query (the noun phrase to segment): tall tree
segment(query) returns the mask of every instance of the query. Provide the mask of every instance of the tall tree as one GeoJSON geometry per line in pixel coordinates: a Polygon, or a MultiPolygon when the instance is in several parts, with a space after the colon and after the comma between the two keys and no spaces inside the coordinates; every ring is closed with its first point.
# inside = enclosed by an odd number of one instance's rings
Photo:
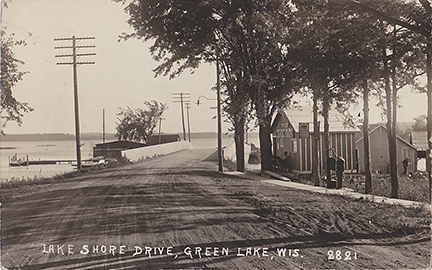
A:
{"type": "MultiPolygon", "coordinates": [[[[426,61],[427,83],[428,115],[427,134],[428,138],[432,138],[432,11],[431,2],[428,0],[418,0],[419,4],[413,8],[401,10],[405,16],[395,16],[382,10],[382,6],[375,6],[375,3],[365,2],[367,1],[348,0],[348,2],[368,13],[372,14],[378,18],[394,25],[399,25],[413,32],[421,35],[426,38],[426,61]]],[[[426,168],[428,173],[429,183],[429,190],[432,190],[432,169],[430,153],[426,156],[426,168]]],[[[432,148],[432,140],[428,139],[428,146],[430,152],[432,148]]],[[[430,199],[432,193],[430,192],[430,199]]]]}
{"type": "Polygon", "coordinates": [[[391,196],[398,199],[398,174],[397,169],[398,165],[397,152],[397,110],[398,106],[397,102],[399,90],[407,85],[415,85],[415,78],[424,73],[422,65],[425,61],[423,56],[426,56],[421,51],[422,49],[412,42],[415,36],[419,37],[419,35],[405,29],[392,26],[393,30],[389,33],[391,42],[383,51],[384,70],[385,82],[387,125],[389,145],[390,164],[391,186],[392,187],[391,196]]]}
{"type": "Polygon", "coordinates": [[[295,63],[290,58],[289,51],[281,45],[286,31],[286,24],[282,24],[289,18],[289,9],[284,5],[284,1],[268,0],[266,1],[235,1],[237,6],[225,17],[228,24],[219,31],[222,38],[228,40],[226,48],[233,52],[230,56],[230,64],[242,73],[244,85],[248,91],[252,106],[258,122],[261,154],[261,170],[271,170],[271,158],[272,152],[271,148],[270,131],[271,121],[278,108],[286,106],[296,88],[297,73],[295,63]]]}
{"type": "MultiPolygon", "coordinates": [[[[376,45],[377,51],[381,51],[381,77],[374,80],[376,88],[384,88],[382,105],[386,116],[386,123],[388,135],[389,154],[390,162],[389,167],[391,179],[391,196],[396,198],[398,197],[397,148],[396,142],[397,138],[397,97],[398,90],[408,85],[417,87],[416,78],[424,73],[425,54],[424,37],[409,30],[396,26],[390,24],[385,21],[377,20],[377,23],[369,25],[370,28],[375,27],[376,45]]],[[[377,2],[381,4],[380,9],[393,16],[402,18],[404,13],[409,9],[415,14],[415,7],[412,3],[389,1],[382,0],[377,2]]]]}
{"type": "Polygon", "coordinates": [[[12,91],[16,84],[22,80],[24,75],[29,72],[21,71],[19,69],[19,65],[25,63],[21,60],[17,59],[13,51],[13,47],[22,45],[25,46],[25,41],[21,40],[16,40],[13,35],[7,35],[3,28],[1,31],[1,107],[0,112],[2,120],[4,121],[2,125],[1,134],[4,134],[3,129],[8,122],[12,121],[20,125],[22,124],[22,118],[24,114],[33,111],[33,108],[27,103],[18,101],[14,96],[12,91]]]}
{"type": "Polygon", "coordinates": [[[364,79],[362,89],[363,87],[363,112],[364,116],[363,123],[363,141],[364,153],[365,175],[365,194],[369,194],[372,190],[372,186],[371,165],[370,145],[369,130],[369,90],[368,83],[367,79],[364,79]]]}
{"type": "Polygon", "coordinates": [[[295,76],[295,68],[289,65],[284,49],[280,45],[280,36],[286,32],[281,23],[287,19],[288,10],[284,0],[268,0],[262,1],[252,0],[242,1],[215,0],[211,1],[164,1],[160,2],[150,1],[132,1],[125,7],[130,16],[129,22],[134,28],[135,32],[131,34],[124,34],[122,38],[154,39],[154,44],[150,49],[155,59],[162,62],[155,70],[157,75],[168,75],[175,77],[188,68],[197,68],[202,60],[229,57],[228,64],[236,73],[241,72],[247,90],[260,128],[261,170],[271,170],[271,151],[270,128],[271,120],[277,109],[287,103],[289,94],[293,88],[290,84],[295,76]]]}
{"type": "MultiPolygon", "coordinates": [[[[354,74],[354,69],[362,67],[353,66],[353,61],[358,57],[355,53],[359,45],[356,41],[356,36],[359,32],[355,30],[357,17],[347,10],[346,5],[335,2],[323,1],[321,0],[293,1],[296,7],[295,17],[296,29],[303,34],[302,39],[298,41],[299,46],[297,46],[298,51],[296,55],[302,55],[301,64],[307,74],[305,81],[313,96],[314,104],[314,136],[316,141],[318,136],[317,109],[317,102],[321,101],[322,108],[321,112],[324,119],[323,148],[325,152],[321,154],[324,156],[324,169],[326,170],[328,185],[330,185],[331,176],[330,171],[326,163],[330,155],[329,142],[329,113],[332,104],[338,103],[346,105],[353,102],[356,97],[355,92],[357,78],[354,74]]],[[[317,176],[315,176],[315,182],[317,182],[317,176]]]]}
{"type": "MultiPolygon", "coordinates": [[[[235,74],[230,74],[233,72],[229,66],[224,65],[223,71],[224,75],[224,80],[223,84],[225,87],[225,96],[223,108],[227,119],[232,125],[234,132],[234,138],[236,153],[236,161],[237,171],[245,171],[245,151],[244,147],[245,143],[245,128],[252,118],[251,113],[250,100],[246,91],[243,86],[244,85],[241,73],[240,71],[235,74]]],[[[226,63],[223,60],[222,63],[226,63]]]]}
{"type": "Polygon", "coordinates": [[[204,61],[211,61],[223,67],[223,76],[226,100],[225,112],[234,127],[238,170],[244,170],[244,136],[245,108],[239,106],[247,106],[247,95],[240,94],[241,89],[236,81],[236,76],[227,61],[225,55],[228,51],[223,47],[227,40],[218,36],[218,29],[223,28],[222,24],[226,23],[225,17],[230,13],[231,4],[227,1],[213,0],[199,3],[188,1],[163,1],[159,2],[149,1],[130,1],[124,10],[130,15],[129,24],[134,27],[135,32],[131,34],[123,34],[123,39],[134,38],[146,40],[155,40],[150,50],[155,60],[162,63],[155,70],[156,76],[163,75],[169,75],[171,79],[178,76],[186,69],[194,70],[204,61]]]}
{"type": "Polygon", "coordinates": [[[155,129],[159,122],[159,120],[168,107],[167,105],[153,100],[151,101],[145,101],[144,104],[147,107],[144,109],[141,108],[135,109],[128,108],[124,109],[120,108],[120,112],[118,114],[118,120],[116,130],[117,131],[115,136],[120,140],[127,141],[138,142],[139,143],[150,144],[150,139],[153,134],[154,129],[155,129]]]}

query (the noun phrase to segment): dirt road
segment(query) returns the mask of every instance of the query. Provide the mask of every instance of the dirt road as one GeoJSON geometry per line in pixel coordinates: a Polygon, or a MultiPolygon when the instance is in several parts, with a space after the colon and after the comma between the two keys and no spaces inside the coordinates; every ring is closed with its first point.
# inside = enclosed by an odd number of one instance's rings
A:
{"type": "Polygon", "coordinates": [[[212,150],[188,150],[123,167],[90,174],[59,183],[42,185],[15,198],[4,200],[7,191],[2,192],[1,234],[2,238],[2,265],[8,269],[192,269],[200,268],[225,269],[326,269],[371,269],[375,268],[398,269],[427,269],[430,264],[430,213],[425,207],[405,208],[326,195],[320,195],[271,185],[260,181],[219,174],[216,162],[206,161],[212,150]]]}

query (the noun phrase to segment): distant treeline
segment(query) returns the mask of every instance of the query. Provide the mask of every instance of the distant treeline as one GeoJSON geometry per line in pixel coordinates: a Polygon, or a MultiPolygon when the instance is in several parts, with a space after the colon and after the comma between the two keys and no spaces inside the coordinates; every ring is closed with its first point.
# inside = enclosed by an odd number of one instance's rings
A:
{"type": "MultiPolygon", "coordinates": [[[[3,136],[0,136],[0,141],[66,141],[75,140],[75,135],[71,134],[57,133],[50,133],[46,134],[7,134],[3,136]]],[[[198,139],[217,138],[217,132],[198,132],[196,133],[191,133],[191,139],[198,139]]],[[[98,140],[102,141],[102,133],[82,133],[80,139],[83,140],[98,140]]],[[[114,133],[107,133],[105,136],[106,141],[110,141],[117,140],[114,133]]],[[[224,137],[230,137],[232,136],[224,134],[223,138],[224,137]]],[[[256,133],[252,133],[250,136],[258,135],[256,133]]],[[[182,137],[183,133],[177,133],[182,137]]]]}
{"type": "MultiPolygon", "coordinates": [[[[48,134],[6,134],[5,136],[1,136],[0,139],[2,141],[64,141],[75,140],[75,135],[70,134],[56,133],[50,133],[48,134]]],[[[102,134],[96,133],[82,133],[80,139],[83,140],[102,140],[102,134]]],[[[108,141],[116,139],[114,134],[106,134],[106,140],[108,141]]]]}

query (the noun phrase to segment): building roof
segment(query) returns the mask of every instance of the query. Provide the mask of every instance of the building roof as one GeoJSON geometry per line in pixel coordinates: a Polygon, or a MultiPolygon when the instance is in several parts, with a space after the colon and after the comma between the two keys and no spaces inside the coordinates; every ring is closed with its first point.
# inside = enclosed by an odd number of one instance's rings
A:
{"type": "MultiPolygon", "coordinates": [[[[311,106],[302,106],[301,108],[291,109],[287,109],[279,110],[277,114],[284,114],[288,118],[294,129],[297,133],[299,130],[299,123],[309,123],[310,132],[313,132],[313,110],[311,106]]],[[[357,127],[346,124],[344,116],[336,111],[337,110],[333,109],[329,111],[329,132],[359,132],[361,131],[357,127]]],[[[321,114],[318,114],[318,120],[320,123],[320,132],[324,132],[324,119],[321,114]]],[[[276,117],[273,124],[276,124],[277,121],[279,121],[280,117],[276,117]]]]}
{"type": "MultiPolygon", "coordinates": [[[[376,127],[369,131],[369,135],[373,133],[379,129],[381,128],[385,130],[387,133],[387,128],[382,124],[377,125],[376,127]]],[[[397,136],[397,139],[408,145],[410,147],[414,149],[416,149],[413,145],[402,138],[403,137],[397,136]]],[[[354,143],[356,144],[363,140],[363,137],[361,138],[354,143]]]]}
{"type": "Polygon", "coordinates": [[[410,137],[411,144],[418,150],[416,151],[426,151],[428,147],[427,135],[427,131],[412,131],[410,137]]]}
{"type": "MultiPolygon", "coordinates": [[[[165,143],[174,142],[181,140],[181,138],[179,134],[161,134],[161,144],[165,143]]],[[[154,135],[151,136],[149,145],[154,145],[159,144],[159,135],[154,134],[154,135]]]]}
{"type": "MultiPolygon", "coordinates": [[[[133,147],[133,148],[146,146],[148,145],[140,143],[125,141],[113,141],[109,142],[106,142],[105,145],[108,146],[117,146],[120,148],[126,147],[127,148],[133,147]]],[[[95,147],[103,147],[104,145],[104,143],[100,143],[95,145],[97,146],[95,147]]]]}

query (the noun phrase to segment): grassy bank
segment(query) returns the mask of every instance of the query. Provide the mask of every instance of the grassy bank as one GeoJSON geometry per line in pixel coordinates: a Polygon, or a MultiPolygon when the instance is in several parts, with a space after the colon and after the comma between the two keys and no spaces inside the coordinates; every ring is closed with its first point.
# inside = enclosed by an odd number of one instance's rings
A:
{"type": "MultiPolygon", "coordinates": [[[[426,172],[417,172],[398,176],[398,183],[399,187],[398,191],[399,199],[414,201],[425,203],[430,203],[429,196],[429,183],[426,172]]],[[[390,174],[372,174],[372,190],[371,195],[387,197],[391,198],[391,189],[390,174]]],[[[355,192],[361,193],[365,193],[365,179],[364,175],[354,174],[345,174],[343,181],[343,188],[351,189],[355,192]]],[[[306,177],[297,178],[292,174],[285,171],[276,171],[276,173],[286,176],[294,181],[310,185],[314,185],[314,181],[306,177]]],[[[259,163],[259,150],[255,149],[251,152],[249,163],[259,163]]],[[[229,170],[236,171],[236,161],[224,160],[224,165],[229,170]]],[[[326,182],[324,178],[320,183],[320,186],[326,187],[326,182]]],[[[333,176],[334,180],[337,176],[333,176]]]]}
{"type": "Polygon", "coordinates": [[[0,196],[2,202],[4,202],[14,198],[40,190],[44,188],[44,186],[49,185],[54,183],[65,182],[80,176],[86,175],[105,170],[111,168],[121,167],[125,165],[130,164],[130,161],[126,159],[122,159],[120,160],[112,161],[102,166],[92,167],[88,168],[84,168],[80,170],[58,174],[50,177],[44,177],[38,176],[32,177],[12,178],[7,180],[0,183],[1,187],[1,191],[0,196]]]}
{"type": "MultiPolygon", "coordinates": [[[[401,199],[422,202],[429,203],[429,183],[426,174],[417,173],[412,175],[402,175],[398,177],[399,193],[399,198],[401,199]]],[[[373,195],[390,197],[391,193],[391,182],[390,175],[374,174],[372,177],[372,193],[373,195]]],[[[364,193],[365,189],[365,176],[354,176],[346,175],[344,179],[344,186],[353,190],[360,193],[364,193]]]]}
{"type": "MultiPolygon", "coordinates": [[[[399,195],[399,199],[421,202],[426,203],[430,203],[429,198],[429,183],[426,174],[418,172],[414,174],[400,175],[398,178],[398,183],[399,187],[398,191],[399,195]]],[[[386,174],[372,174],[372,190],[371,195],[388,197],[391,198],[391,188],[390,175],[386,174]]],[[[343,188],[347,188],[362,194],[365,192],[365,179],[364,175],[352,174],[345,174],[343,180],[343,188]]],[[[278,172],[281,174],[290,177],[294,180],[305,184],[314,185],[313,181],[308,178],[293,178],[290,174],[283,172],[278,172]]],[[[325,179],[320,182],[320,186],[325,187],[326,185],[325,179]]]]}

